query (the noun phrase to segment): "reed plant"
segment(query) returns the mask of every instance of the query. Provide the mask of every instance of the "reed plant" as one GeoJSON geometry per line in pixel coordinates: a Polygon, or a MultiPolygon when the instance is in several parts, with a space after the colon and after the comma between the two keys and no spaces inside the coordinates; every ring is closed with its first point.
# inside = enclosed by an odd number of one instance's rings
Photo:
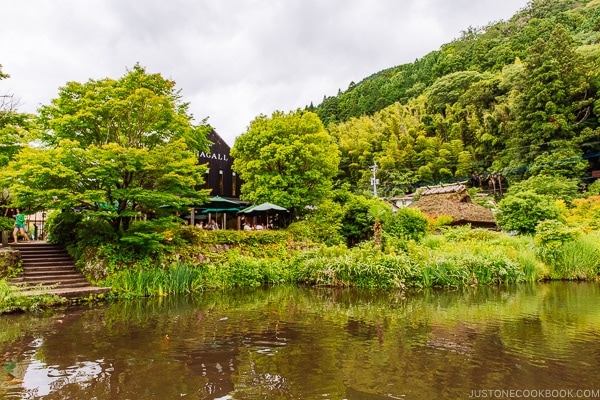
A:
{"type": "Polygon", "coordinates": [[[223,271],[221,278],[224,285],[230,287],[254,287],[266,284],[280,284],[290,282],[289,264],[281,260],[270,258],[263,259],[250,257],[240,257],[231,261],[224,265],[220,266],[220,270],[223,271]]]}
{"type": "Polygon", "coordinates": [[[447,227],[442,235],[431,235],[425,238],[420,245],[412,244],[408,246],[407,253],[420,272],[420,276],[413,280],[415,285],[426,287],[442,286],[459,287],[469,285],[486,285],[517,282],[537,279],[540,274],[539,264],[535,262],[535,255],[531,240],[522,240],[500,232],[496,232],[483,229],[471,229],[467,227],[447,227]],[[527,254],[527,258],[519,259],[519,254],[527,254]],[[524,271],[528,267],[528,274],[524,271]],[[524,265],[523,261],[529,262],[524,265]]]}
{"type": "Polygon", "coordinates": [[[380,252],[371,243],[345,250],[338,247],[316,251],[298,258],[295,263],[295,275],[297,282],[318,285],[342,287],[381,288],[404,287],[407,281],[411,280],[414,274],[411,263],[406,254],[388,254],[380,252]]]}
{"type": "Polygon", "coordinates": [[[573,280],[584,279],[598,279],[600,260],[600,245],[598,241],[598,235],[586,235],[562,244],[560,248],[556,250],[551,263],[553,270],[551,274],[552,278],[573,280]]]}
{"type": "Polygon", "coordinates": [[[187,294],[202,290],[204,287],[204,282],[207,274],[200,268],[196,268],[181,264],[177,264],[173,266],[165,269],[157,267],[148,269],[129,269],[120,271],[110,276],[104,283],[106,286],[110,286],[117,296],[125,297],[165,296],[171,294],[187,294]]]}

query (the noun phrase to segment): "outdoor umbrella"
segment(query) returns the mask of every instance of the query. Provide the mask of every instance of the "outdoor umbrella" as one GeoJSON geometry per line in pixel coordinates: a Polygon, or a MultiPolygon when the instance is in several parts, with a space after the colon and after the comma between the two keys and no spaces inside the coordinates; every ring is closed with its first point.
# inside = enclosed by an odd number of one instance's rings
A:
{"type": "Polygon", "coordinates": [[[215,219],[218,220],[219,213],[223,214],[222,215],[222,221],[221,226],[224,227],[226,226],[226,219],[225,214],[233,212],[237,212],[240,210],[240,206],[237,202],[218,196],[214,196],[209,198],[209,202],[208,202],[201,206],[201,213],[205,214],[209,214],[209,219],[211,214],[215,213],[215,219]]]}
{"type": "Polygon", "coordinates": [[[237,202],[218,196],[210,197],[208,202],[200,206],[201,208],[212,209],[218,209],[220,210],[225,209],[229,210],[234,208],[239,210],[240,206],[237,202]]]}
{"type": "Polygon", "coordinates": [[[289,212],[286,208],[267,202],[260,204],[251,206],[239,211],[237,215],[254,216],[262,216],[262,215],[266,216],[266,225],[268,226],[268,221],[269,214],[279,213],[280,212],[289,212]]]}

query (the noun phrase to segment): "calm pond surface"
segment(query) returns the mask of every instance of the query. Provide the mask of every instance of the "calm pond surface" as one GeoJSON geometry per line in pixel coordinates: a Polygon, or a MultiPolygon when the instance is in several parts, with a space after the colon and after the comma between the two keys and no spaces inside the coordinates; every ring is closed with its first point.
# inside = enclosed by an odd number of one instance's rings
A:
{"type": "Polygon", "coordinates": [[[0,399],[405,399],[534,398],[600,398],[600,285],[596,283],[552,283],[502,288],[485,287],[410,293],[283,287],[221,293],[210,292],[195,296],[115,302],[110,304],[77,306],[34,313],[0,316],[0,346],[2,357],[0,399]]]}

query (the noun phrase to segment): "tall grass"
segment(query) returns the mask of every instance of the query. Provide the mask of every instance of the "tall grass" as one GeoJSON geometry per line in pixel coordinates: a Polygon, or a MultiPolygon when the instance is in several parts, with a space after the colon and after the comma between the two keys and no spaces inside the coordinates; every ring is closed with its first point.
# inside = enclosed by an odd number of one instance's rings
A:
{"type": "Polygon", "coordinates": [[[120,271],[110,276],[103,284],[111,287],[113,292],[119,296],[128,297],[165,296],[171,294],[187,294],[202,290],[206,276],[203,269],[178,264],[166,269],[156,268],[132,270],[132,269],[120,271]]]}
{"type": "Polygon", "coordinates": [[[524,236],[511,236],[505,233],[462,227],[446,228],[443,234],[427,236],[419,243],[410,240],[384,241],[383,246],[368,241],[349,249],[345,245],[309,247],[299,250],[292,246],[287,247],[286,235],[252,237],[261,243],[246,243],[249,238],[241,235],[227,236],[228,240],[237,239],[239,243],[213,247],[199,246],[196,254],[190,246],[187,254],[171,267],[158,266],[152,267],[147,266],[128,268],[112,274],[103,284],[112,287],[115,294],[126,297],[157,296],[195,292],[213,288],[252,287],[264,285],[294,283],[343,287],[377,288],[430,287],[461,287],[473,285],[494,285],[527,281],[531,282],[550,277],[589,278],[597,275],[600,258],[600,251],[593,240],[579,241],[564,249],[555,260],[553,276],[549,274],[548,263],[539,258],[533,238],[524,236]],[[206,251],[219,254],[205,256],[206,251]],[[202,264],[191,266],[201,260],[202,264]]]}
{"type": "Polygon", "coordinates": [[[552,277],[559,279],[597,279],[600,271],[600,246],[597,236],[588,236],[580,237],[572,241],[566,242],[557,250],[551,263],[553,268],[552,277]]]}

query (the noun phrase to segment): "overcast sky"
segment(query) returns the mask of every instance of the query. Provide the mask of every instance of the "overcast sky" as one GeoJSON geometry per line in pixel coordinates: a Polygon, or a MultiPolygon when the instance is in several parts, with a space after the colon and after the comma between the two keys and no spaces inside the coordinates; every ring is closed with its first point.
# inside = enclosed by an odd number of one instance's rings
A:
{"type": "Polygon", "coordinates": [[[69,81],[85,82],[90,79],[120,78],[138,62],[150,73],[157,73],[175,81],[197,122],[208,116],[209,124],[232,146],[236,137],[245,132],[250,122],[260,114],[270,115],[275,109],[286,112],[321,102],[324,95],[330,96],[380,70],[414,61],[457,37],[470,26],[479,27],[494,21],[505,20],[527,5],[528,0],[6,0],[0,10],[0,63],[11,78],[0,81],[0,94],[12,94],[19,99],[21,112],[32,112],[57,97],[59,88],[69,81]]]}

